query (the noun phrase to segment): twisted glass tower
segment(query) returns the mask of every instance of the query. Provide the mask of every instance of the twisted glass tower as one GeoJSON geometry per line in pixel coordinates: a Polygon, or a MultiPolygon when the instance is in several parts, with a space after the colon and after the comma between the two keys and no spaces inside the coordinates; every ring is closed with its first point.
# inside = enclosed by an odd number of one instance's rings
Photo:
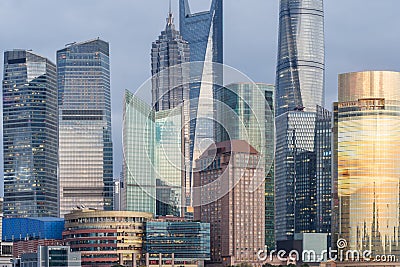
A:
{"type": "Polygon", "coordinates": [[[58,122],[56,74],[56,65],[47,59],[30,51],[22,50],[5,51],[4,58],[3,104],[3,142],[4,164],[4,217],[58,217],[58,189],[57,170],[58,148],[58,131],[57,126],[58,122]]]}
{"type": "Polygon", "coordinates": [[[109,61],[109,44],[99,39],[95,39],[83,42],[71,44],[57,52],[57,66],[59,99],[59,137],[60,141],[59,152],[60,206],[61,216],[69,212],[78,205],[103,210],[113,210],[113,159],[111,132],[110,70],[109,61]]]}
{"type": "Polygon", "coordinates": [[[324,70],[325,66],[324,45],[324,23],[323,0],[280,0],[279,29],[279,38],[278,57],[276,79],[276,115],[278,116],[288,111],[297,110],[316,111],[316,105],[323,106],[324,100],[324,70]]]}
{"type": "Polygon", "coordinates": [[[280,0],[279,27],[279,43],[276,76],[276,99],[275,103],[276,125],[275,187],[275,231],[278,249],[281,241],[293,240],[295,233],[311,233],[315,232],[330,233],[330,213],[326,216],[321,214],[331,212],[327,204],[330,200],[331,177],[330,166],[330,154],[325,153],[329,148],[329,143],[324,138],[326,133],[330,131],[330,113],[322,108],[324,103],[324,66],[325,62],[324,49],[324,23],[323,0],[280,0]]]}

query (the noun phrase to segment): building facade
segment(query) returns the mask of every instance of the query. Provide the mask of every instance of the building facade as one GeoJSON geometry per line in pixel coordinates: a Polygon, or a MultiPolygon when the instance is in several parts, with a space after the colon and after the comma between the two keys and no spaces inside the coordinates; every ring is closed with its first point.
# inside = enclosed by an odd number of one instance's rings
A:
{"type": "Polygon", "coordinates": [[[111,129],[110,71],[109,58],[109,43],[99,39],[95,39],[83,42],[70,44],[65,48],[57,51],[57,68],[59,99],[59,135],[60,143],[59,150],[60,212],[61,216],[69,212],[78,205],[94,208],[108,210],[113,210],[113,159],[111,129]]]}
{"type": "Polygon", "coordinates": [[[221,126],[217,132],[216,138],[218,142],[230,140],[245,140],[258,151],[265,160],[265,234],[266,247],[275,248],[274,219],[274,172],[273,168],[275,137],[274,104],[274,86],[261,83],[234,83],[221,88],[216,91],[218,102],[217,108],[218,120],[221,126]]]}
{"type": "Polygon", "coordinates": [[[194,176],[194,219],[202,222],[210,223],[211,243],[211,260],[207,263],[222,266],[231,266],[243,263],[255,264],[260,263],[256,253],[265,247],[265,186],[264,163],[263,159],[257,151],[244,140],[232,140],[218,143],[208,149],[196,162],[196,168],[201,169],[194,176]]]}
{"type": "MultiPolygon", "coordinates": [[[[190,101],[190,159],[192,163],[203,153],[214,140],[214,92],[217,87],[223,85],[222,69],[223,57],[223,0],[213,0],[208,11],[193,13],[190,10],[189,0],[179,0],[180,20],[180,31],[183,39],[189,43],[190,47],[190,91],[189,95],[190,101]]],[[[187,189],[187,203],[190,207],[190,193],[187,189]]]]}
{"type": "Polygon", "coordinates": [[[63,239],[71,248],[71,252],[81,252],[82,266],[89,266],[110,267],[117,264],[123,265],[132,263],[132,257],[136,256],[139,261],[142,256],[142,247],[144,235],[144,222],[154,217],[151,213],[123,211],[102,211],[90,209],[77,210],[65,215],[65,230],[63,233],[63,239]]]}
{"type": "Polygon", "coordinates": [[[179,216],[184,216],[185,212],[186,198],[186,192],[190,193],[190,143],[189,132],[190,128],[189,105],[189,64],[190,58],[189,49],[189,45],[175,28],[173,16],[170,10],[167,20],[166,28],[152,45],[152,104],[154,111],[158,113],[157,117],[159,121],[156,125],[156,141],[160,140],[158,148],[160,148],[157,158],[162,162],[161,158],[172,159],[174,166],[165,168],[165,164],[170,165],[169,161],[165,161],[162,167],[158,168],[158,172],[156,192],[157,193],[156,214],[160,216],[170,215],[179,216]],[[171,150],[166,149],[168,145],[172,149],[180,153],[175,153],[171,150]],[[171,129],[174,125],[179,128],[178,131],[171,129]],[[165,138],[159,136],[164,134],[165,138]],[[162,170],[168,170],[166,173],[162,170]]]}
{"type": "Polygon", "coordinates": [[[156,216],[163,216],[170,215],[180,217],[184,217],[186,213],[185,204],[185,182],[186,174],[184,166],[185,164],[183,149],[184,145],[183,128],[183,105],[174,109],[155,112],[155,145],[154,149],[155,159],[156,183],[156,216]]]}
{"type": "Polygon", "coordinates": [[[316,111],[316,105],[323,106],[324,100],[324,71],[325,67],[324,38],[324,21],[323,0],[280,0],[278,58],[276,76],[276,115],[278,116],[286,112],[298,109],[303,109],[308,112],[312,111],[316,111]]]}
{"type": "Polygon", "coordinates": [[[71,252],[69,246],[39,246],[37,253],[29,253],[21,255],[20,266],[23,267],[37,267],[58,266],[77,267],[81,267],[81,256],[79,252],[71,252]]]}
{"type": "Polygon", "coordinates": [[[332,218],[332,189],[333,185],[332,180],[332,139],[333,117],[333,113],[319,106],[317,106],[314,148],[316,160],[316,212],[316,233],[327,233],[331,234],[332,218]]]}
{"type": "Polygon", "coordinates": [[[14,50],[4,52],[3,101],[3,143],[4,165],[4,217],[58,217],[59,210],[57,170],[58,154],[58,117],[56,70],[55,64],[31,51],[21,50],[14,50]]]}
{"type": "Polygon", "coordinates": [[[155,148],[155,113],[150,105],[126,90],[124,99],[123,140],[123,147],[124,165],[123,170],[124,174],[123,203],[123,209],[130,211],[148,212],[156,215],[156,197],[155,154],[154,156],[155,148]]]}
{"type": "Polygon", "coordinates": [[[146,224],[146,234],[144,250],[149,254],[149,261],[158,261],[160,253],[163,260],[174,260],[175,265],[187,264],[191,263],[196,265],[204,263],[205,260],[210,260],[210,225],[207,223],[184,221],[184,220],[179,221],[158,220],[154,221],[148,221],[146,224]]]}
{"type": "Polygon", "coordinates": [[[39,218],[10,218],[4,219],[3,228],[2,227],[3,236],[3,240],[10,242],[25,240],[54,239],[57,240],[62,240],[62,232],[64,229],[64,219],[60,218],[48,217],[41,217],[39,218]]]}
{"type": "Polygon", "coordinates": [[[275,184],[275,205],[276,241],[283,242],[294,239],[294,233],[330,233],[331,209],[329,203],[331,199],[331,194],[330,147],[329,139],[331,127],[330,113],[323,108],[324,100],[324,72],[325,68],[324,43],[324,21],[323,0],[300,1],[286,0],[280,0],[278,58],[276,74],[276,95],[275,99],[276,131],[275,184]]]}
{"type": "Polygon", "coordinates": [[[399,132],[400,128],[399,110],[400,100],[400,73],[387,71],[366,71],[339,75],[339,89],[338,102],[334,104],[334,129],[333,136],[334,144],[333,163],[335,187],[334,193],[335,223],[339,228],[334,229],[335,240],[345,239],[347,243],[347,249],[363,251],[370,250],[373,258],[377,255],[394,255],[398,258],[400,254],[399,240],[400,234],[399,218],[400,188],[399,163],[398,151],[400,144],[399,132]]]}

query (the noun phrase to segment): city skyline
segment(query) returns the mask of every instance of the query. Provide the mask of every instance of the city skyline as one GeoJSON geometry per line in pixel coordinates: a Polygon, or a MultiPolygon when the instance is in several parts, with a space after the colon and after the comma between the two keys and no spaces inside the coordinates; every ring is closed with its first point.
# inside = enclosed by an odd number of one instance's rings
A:
{"type": "MultiPolygon", "coordinates": [[[[168,1],[163,5],[154,1],[146,1],[146,3],[138,3],[123,1],[116,7],[105,1],[97,1],[95,6],[91,6],[92,1],[80,3],[81,9],[77,11],[73,6],[63,8],[63,14],[49,12],[50,19],[54,21],[48,28],[48,35],[30,35],[22,25],[29,23],[33,27],[42,27],[44,22],[27,14],[32,11],[57,11],[57,4],[50,2],[20,4],[3,0],[0,4],[0,14],[4,21],[0,27],[0,33],[8,38],[2,39],[0,49],[26,48],[31,49],[55,62],[55,51],[68,42],[86,40],[99,36],[110,43],[111,53],[113,124],[114,154],[115,160],[114,177],[121,171],[122,159],[122,130],[120,126],[122,119],[122,102],[124,89],[134,90],[150,76],[150,59],[149,50],[151,43],[165,24],[164,19],[168,11],[168,1]],[[9,13],[21,23],[13,26],[11,34],[7,23],[10,19],[9,13]],[[139,36],[141,41],[134,43],[135,52],[127,56],[125,52],[132,48],[132,38],[139,36]],[[127,26],[133,30],[121,35],[121,29],[127,26]],[[131,28],[138,21],[147,26],[131,28]],[[96,12],[105,16],[92,16],[93,7],[96,12]],[[118,20],[113,14],[112,10],[119,11],[118,20]],[[143,10],[152,10],[144,13],[143,10]]],[[[336,97],[337,73],[370,69],[396,69],[396,60],[392,55],[396,45],[395,38],[383,29],[400,20],[395,13],[395,8],[387,10],[387,6],[395,7],[400,5],[397,1],[391,0],[378,2],[355,0],[349,1],[325,2],[325,22],[327,60],[326,103],[327,108],[331,109],[333,101],[336,97]],[[372,53],[376,48],[381,48],[379,53],[372,53]]],[[[225,53],[225,62],[248,74],[254,81],[270,83],[274,82],[277,41],[278,1],[265,1],[255,0],[250,3],[258,8],[242,8],[248,1],[239,0],[234,3],[228,2],[224,3],[225,53]],[[250,48],[245,60],[242,54],[236,52],[245,46],[250,48]],[[247,27],[243,27],[245,20],[247,27]],[[260,54],[259,49],[265,51],[260,54]]],[[[191,12],[208,9],[206,4],[196,7],[196,2],[191,0],[191,12]]],[[[173,14],[177,17],[178,1],[173,1],[173,14]]]]}
{"type": "Polygon", "coordinates": [[[65,8],[47,0],[31,5],[30,1],[14,4],[6,0],[0,6],[0,19],[5,16],[4,29],[0,21],[0,54],[2,77],[2,151],[0,155],[0,203],[0,224],[3,240],[16,247],[6,265],[25,266],[28,260],[39,260],[41,252],[39,245],[66,245],[64,249],[80,253],[81,266],[111,267],[115,264],[137,266],[170,265],[219,267],[242,266],[298,266],[354,266],[375,266],[376,262],[400,264],[400,167],[397,153],[400,142],[400,70],[395,56],[397,52],[396,32],[392,29],[400,20],[394,11],[378,1],[354,0],[333,5],[331,0],[201,0],[165,0],[161,3],[132,3],[128,0],[112,5],[106,0],[71,0],[65,8]],[[32,255],[18,253],[24,245],[33,246],[32,255]],[[153,228],[152,222],[163,222],[162,228],[153,228]],[[196,253],[191,253],[191,242],[197,244],[196,253]],[[171,227],[175,222],[180,224],[175,233],[171,227]],[[165,229],[173,240],[166,240],[165,229]]]}

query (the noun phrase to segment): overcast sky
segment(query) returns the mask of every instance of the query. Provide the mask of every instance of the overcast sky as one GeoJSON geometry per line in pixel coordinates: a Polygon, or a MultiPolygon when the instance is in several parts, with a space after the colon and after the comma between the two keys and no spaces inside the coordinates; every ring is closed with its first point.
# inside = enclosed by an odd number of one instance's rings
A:
{"type": "MultiPolygon", "coordinates": [[[[114,177],[118,176],[121,169],[122,159],[121,138],[123,89],[134,91],[150,77],[150,52],[151,44],[158,36],[165,26],[165,20],[168,9],[168,0],[0,0],[0,43],[1,59],[4,51],[16,48],[31,49],[55,62],[55,51],[62,48],[65,44],[99,37],[110,43],[111,57],[112,116],[114,149],[114,177]]],[[[346,72],[365,70],[400,70],[400,17],[398,12],[400,8],[400,0],[325,0],[326,68],[326,106],[330,109],[333,101],[337,99],[337,74],[346,72]]],[[[274,83],[277,45],[278,15],[279,0],[224,0],[224,57],[225,63],[243,72],[256,82],[274,83]]],[[[210,0],[191,0],[191,12],[202,11],[209,8],[210,0]]],[[[173,9],[178,25],[177,0],[173,0],[173,9]]]]}

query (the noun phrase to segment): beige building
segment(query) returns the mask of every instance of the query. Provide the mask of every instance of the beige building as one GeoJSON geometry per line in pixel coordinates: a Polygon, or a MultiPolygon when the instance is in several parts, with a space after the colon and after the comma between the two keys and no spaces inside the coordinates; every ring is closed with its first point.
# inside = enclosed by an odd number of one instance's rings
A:
{"type": "Polygon", "coordinates": [[[255,266],[261,266],[256,253],[264,248],[265,232],[264,226],[265,214],[265,197],[264,165],[261,155],[245,141],[234,140],[218,143],[211,146],[204,152],[196,162],[196,167],[194,171],[194,187],[193,192],[194,200],[194,219],[210,223],[211,231],[211,258],[210,265],[219,266],[228,266],[243,263],[251,263],[255,266]]]}
{"type": "Polygon", "coordinates": [[[105,211],[90,209],[77,210],[65,215],[65,230],[63,233],[63,240],[71,247],[71,251],[77,251],[81,252],[82,266],[109,267],[118,264],[132,264],[132,256],[135,255],[137,260],[141,260],[144,234],[144,223],[154,216],[150,213],[123,211],[105,211]]]}

